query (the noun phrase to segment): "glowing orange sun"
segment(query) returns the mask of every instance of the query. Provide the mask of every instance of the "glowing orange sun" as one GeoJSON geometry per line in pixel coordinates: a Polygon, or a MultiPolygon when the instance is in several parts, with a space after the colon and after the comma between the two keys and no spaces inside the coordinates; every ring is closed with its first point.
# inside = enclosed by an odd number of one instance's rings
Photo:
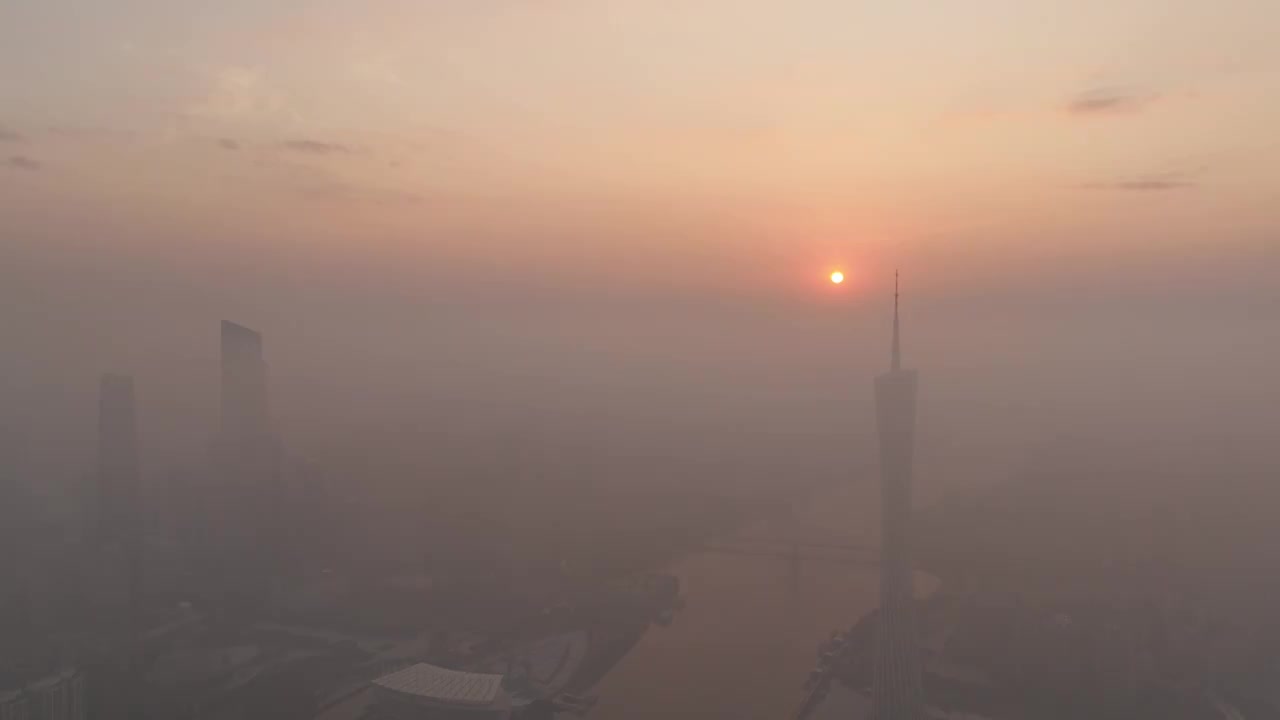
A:
{"type": "Polygon", "coordinates": [[[839,284],[843,283],[845,278],[844,274],[840,271],[835,271],[830,274],[830,281],[834,284],[839,284]]]}

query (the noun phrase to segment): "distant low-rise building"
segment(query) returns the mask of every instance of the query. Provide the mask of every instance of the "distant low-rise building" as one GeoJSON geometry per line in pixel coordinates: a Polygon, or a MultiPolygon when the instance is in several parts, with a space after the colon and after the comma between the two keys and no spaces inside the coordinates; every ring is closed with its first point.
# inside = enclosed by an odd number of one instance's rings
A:
{"type": "Polygon", "coordinates": [[[84,673],[77,669],[66,669],[39,679],[21,688],[0,695],[0,720],[86,720],[87,714],[84,673]]]}
{"type": "Polygon", "coordinates": [[[475,673],[453,670],[423,663],[419,663],[379,678],[372,683],[376,698],[371,715],[378,718],[413,720],[441,720],[445,718],[470,718],[492,720],[503,720],[511,715],[511,699],[503,687],[503,675],[475,673]]]}
{"type": "Polygon", "coordinates": [[[29,704],[26,696],[20,690],[10,690],[8,691],[0,691],[0,720],[30,720],[29,704]]]}

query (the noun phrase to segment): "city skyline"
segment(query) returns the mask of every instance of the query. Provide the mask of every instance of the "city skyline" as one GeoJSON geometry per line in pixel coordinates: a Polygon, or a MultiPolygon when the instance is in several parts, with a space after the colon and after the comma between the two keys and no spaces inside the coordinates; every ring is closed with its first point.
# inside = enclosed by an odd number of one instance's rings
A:
{"type": "Polygon", "coordinates": [[[1280,601],[1277,457],[1280,284],[1280,49],[1276,0],[972,0],[966,3],[737,0],[3,0],[0,12],[0,720],[552,720],[781,720],[1076,720],[1280,720],[1280,601]]]}

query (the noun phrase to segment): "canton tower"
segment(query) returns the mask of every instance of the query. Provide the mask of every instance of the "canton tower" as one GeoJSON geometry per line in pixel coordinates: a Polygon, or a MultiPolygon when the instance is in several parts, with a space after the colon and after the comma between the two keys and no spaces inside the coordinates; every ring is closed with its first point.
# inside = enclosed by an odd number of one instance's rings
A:
{"type": "Polygon", "coordinates": [[[917,388],[916,370],[902,369],[899,337],[898,280],[895,272],[894,314],[890,370],[874,378],[881,479],[881,551],[880,606],[873,685],[873,719],[878,720],[922,720],[922,688],[914,619],[913,567],[910,550],[911,487],[917,388]]]}

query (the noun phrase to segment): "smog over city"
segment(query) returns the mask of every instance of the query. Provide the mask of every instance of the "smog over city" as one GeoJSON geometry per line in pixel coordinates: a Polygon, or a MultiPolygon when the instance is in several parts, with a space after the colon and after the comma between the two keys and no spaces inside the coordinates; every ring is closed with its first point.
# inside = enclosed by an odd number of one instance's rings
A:
{"type": "Polygon", "coordinates": [[[987,720],[1280,718],[1280,146],[1280,6],[1260,1],[895,3],[617,0],[115,2],[18,0],[0,5],[0,720],[411,720],[466,719],[987,720]]]}

